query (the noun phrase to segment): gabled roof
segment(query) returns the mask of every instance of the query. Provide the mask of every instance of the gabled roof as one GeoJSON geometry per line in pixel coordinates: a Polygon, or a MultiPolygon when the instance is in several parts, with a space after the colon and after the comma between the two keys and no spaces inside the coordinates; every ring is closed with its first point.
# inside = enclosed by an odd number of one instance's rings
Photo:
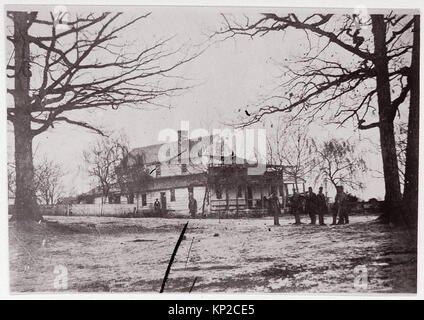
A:
{"type": "MultiPolygon", "coordinates": [[[[178,156],[178,142],[174,140],[173,142],[157,144],[133,149],[130,153],[130,157],[134,158],[141,157],[143,163],[147,165],[151,164],[160,163],[159,154],[162,147],[166,147],[168,149],[173,150],[172,154],[175,156],[166,157],[166,161],[173,160],[178,156]]],[[[196,139],[189,139],[189,152],[182,151],[181,154],[182,159],[188,159],[192,150],[197,144],[202,142],[206,144],[204,147],[209,148],[212,146],[212,143],[216,143],[216,138],[214,142],[214,136],[209,136],[203,137],[196,139]],[[207,142],[209,138],[209,144],[207,142]]],[[[214,163],[218,163],[222,161],[222,158],[220,154],[213,156],[211,160],[214,163]]],[[[239,157],[235,157],[234,161],[239,164],[242,163],[247,163],[247,160],[239,157]]],[[[230,158],[232,159],[232,156],[225,156],[224,162],[230,158]]],[[[202,155],[209,157],[209,152],[202,155]]]]}
{"type": "MultiPolygon", "coordinates": [[[[159,156],[158,158],[160,148],[166,143],[161,143],[163,144],[148,145],[150,146],[141,147],[133,149],[130,153],[130,156],[134,157],[141,156],[145,164],[150,164],[159,162],[159,156]]],[[[177,143],[176,141],[175,144],[177,143]]]]}

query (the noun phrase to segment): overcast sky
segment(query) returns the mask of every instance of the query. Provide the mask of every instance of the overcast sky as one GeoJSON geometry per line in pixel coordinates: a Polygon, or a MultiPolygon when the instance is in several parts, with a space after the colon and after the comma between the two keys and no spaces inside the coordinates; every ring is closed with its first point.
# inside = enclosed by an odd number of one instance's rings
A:
{"type": "MultiPolygon", "coordinates": [[[[204,46],[206,42],[210,47],[194,61],[179,68],[175,73],[193,80],[196,86],[183,94],[161,102],[170,108],[150,107],[146,110],[131,108],[104,111],[100,110],[85,111],[76,115],[111,132],[127,134],[132,148],[158,143],[158,134],[161,129],[168,128],[179,129],[180,121],[189,120],[191,129],[202,128],[209,130],[222,127],[224,123],[230,121],[248,105],[252,105],[275,84],[277,74],[274,62],[303,52],[305,44],[304,32],[292,31],[285,34],[273,33],[263,37],[230,39],[226,41],[212,44],[207,41],[210,34],[221,26],[223,21],[219,14],[222,10],[214,8],[199,8],[182,7],[178,8],[153,8],[151,17],[134,25],[125,34],[136,50],[160,38],[176,35],[171,44],[176,46],[180,43],[204,46]]],[[[35,144],[38,154],[45,154],[50,158],[63,164],[67,172],[65,179],[68,185],[68,191],[81,192],[86,191],[90,187],[83,165],[83,151],[99,136],[84,129],[63,124],[58,125],[35,138],[35,144]]],[[[367,148],[378,142],[378,129],[354,133],[351,127],[336,130],[336,126],[322,126],[318,123],[313,128],[314,136],[323,139],[331,137],[348,137],[367,148]]],[[[360,195],[365,198],[384,196],[384,186],[382,178],[374,178],[376,172],[369,172],[367,179],[367,187],[360,195]]],[[[381,171],[381,155],[368,153],[368,165],[372,169],[381,171]]],[[[141,7],[124,8],[126,19],[150,11],[141,7]]],[[[68,7],[69,13],[86,12],[82,7],[68,7]]],[[[250,9],[247,14],[252,17],[258,16],[256,9],[250,9]]],[[[11,143],[12,136],[9,131],[9,152],[13,151],[11,143]]],[[[43,7],[44,13],[51,11],[52,7],[43,7]]],[[[233,13],[239,14],[243,11],[231,9],[233,13]]],[[[230,12],[229,8],[223,12],[230,12]]]]}

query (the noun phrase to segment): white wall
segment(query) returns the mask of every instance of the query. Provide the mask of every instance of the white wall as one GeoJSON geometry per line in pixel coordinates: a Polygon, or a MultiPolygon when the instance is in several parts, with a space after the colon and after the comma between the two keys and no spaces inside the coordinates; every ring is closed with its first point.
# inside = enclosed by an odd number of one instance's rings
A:
{"type": "MultiPolygon", "coordinates": [[[[144,209],[148,208],[153,209],[153,206],[155,199],[161,200],[161,192],[165,192],[166,197],[167,209],[175,211],[176,214],[184,214],[189,215],[188,204],[189,196],[188,187],[182,188],[175,188],[175,201],[171,201],[171,189],[146,192],[147,205],[143,207],[142,204],[142,194],[139,195],[138,205],[139,209],[144,209]]],[[[203,203],[205,188],[203,185],[198,187],[193,187],[193,195],[197,202],[198,208],[198,213],[201,213],[203,203]]]]}
{"type": "MultiPolygon", "coordinates": [[[[161,169],[161,177],[170,176],[181,175],[185,175],[201,173],[206,171],[206,167],[200,166],[202,165],[197,165],[187,164],[187,171],[186,173],[182,173],[181,166],[181,164],[173,163],[170,164],[166,162],[164,162],[160,164],[161,169]]],[[[149,165],[148,167],[147,165],[147,170],[152,173],[150,175],[155,178],[157,175],[156,170],[152,171],[155,169],[156,165],[149,165]]]]}
{"type": "Polygon", "coordinates": [[[101,204],[102,202],[102,197],[95,197],[94,200],[94,204],[101,204]]]}

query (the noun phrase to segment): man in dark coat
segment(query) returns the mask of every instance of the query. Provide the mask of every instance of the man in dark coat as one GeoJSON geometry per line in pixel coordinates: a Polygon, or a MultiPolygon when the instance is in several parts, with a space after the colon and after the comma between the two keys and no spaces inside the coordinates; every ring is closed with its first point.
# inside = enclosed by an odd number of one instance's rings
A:
{"type": "Polygon", "coordinates": [[[160,208],[161,206],[159,201],[156,197],[154,204],[154,211],[155,215],[160,215],[160,208]]]}
{"type": "Polygon", "coordinates": [[[190,193],[189,199],[189,203],[188,205],[190,214],[192,218],[194,218],[196,217],[197,209],[197,202],[193,195],[191,194],[190,193]]]}
{"type": "Polygon", "coordinates": [[[269,209],[270,213],[274,216],[274,225],[279,225],[279,217],[281,212],[280,205],[278,198],[275,193],[272,193],[272,194],[269,200],[269,209]]]}
{"type": "Polygon", "coordinates": [[[301,224],[300,215],[300,210],[301,202],[300,195],[297,193],[295,188],[293,188],[293,195],[290,200],[290,206],[291,214],[293,214],[295,218],[295,224],[301,224]]]}
{"type": "Polygon", "coordinates": [[[326,199],[326,198],[322,191],[323,191],[323,188],[321,186],[319,189],[319,192],[317,196],[317,209],[319,217],[319,224],[321,225],[325,225],[324,220],[324,215],[327,214],[328,210],[326,199]]]}
{"type": "Polygon", "coordinates": [[[349,223],[348,210],[348,199],[347,195],[344,191],[343,186],[337,186],[337,193],[335,199],[335,206],[333,214],[333,225],[336,224],[337,215],[339,217],[337,224],[342,224],[349,223]]]}
{"type": "Polygon", "coordinates": [[[311,222],[310,224],[316,224],[316,214],[317,204],[316,206],[317,201],[317,197],[315,193],[313,191],[311,187],[310,188],[309,186],[307,196],[306,194],[305,212],[310,216],[311,222]]]}

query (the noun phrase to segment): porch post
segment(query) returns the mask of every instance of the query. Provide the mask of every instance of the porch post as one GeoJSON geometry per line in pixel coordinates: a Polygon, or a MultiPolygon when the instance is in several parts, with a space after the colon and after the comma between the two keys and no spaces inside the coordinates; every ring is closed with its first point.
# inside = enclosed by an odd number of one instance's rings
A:
{"type": "Polygon", "coordinates": [[[228,187],[228,183],[226,183],[226,190],[225,188],[226,192],[226,210],[228,214],[229,206],[229,202],[228,187]]]}
{"type": "Polygon", "coordinates": [[[247,183],[245,183],[244,186],[245,202],[245,209],[248,209],[248,201],[247,203],[248,198],[247,183]]]}
{"type": "Polygon", "coordinates": [[[238,196],[239,184],[237,184],[236,187],[236,214],[238,217],[239,209],[239,205],[238,196]]]}
{"type": "Polygon", "coordinates": [[[260,188],[261,199],[260,201],[261,205],[261,209],[265,208],[264,207],[263,198],[263,189],[264,185],[263,181],[263,177],[260,178],[260,184],[259,182],[260,188]]]}
{"type": "Polygon", "coordinates": [[[282,195],[282,205],[284,210],[286,206],[285,199],[285,193],[284,176],[284,166],[282,167],[281,176],[281,181],[279,187],[279,191],[282,191],[281,197],[282,195]]]}

